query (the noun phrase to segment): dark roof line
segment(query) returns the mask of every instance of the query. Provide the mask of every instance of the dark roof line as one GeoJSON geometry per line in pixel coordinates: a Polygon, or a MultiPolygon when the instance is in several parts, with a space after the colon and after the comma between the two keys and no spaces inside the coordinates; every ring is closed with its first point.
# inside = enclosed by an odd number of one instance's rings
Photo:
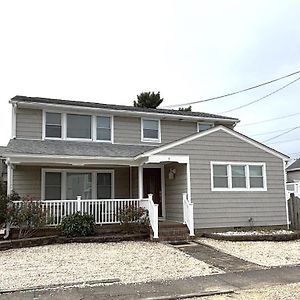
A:
{"type": "Polygon", "coordinates": [[[293,171],[300,170],[300,159],[298,159],[294,162],[288,167],[287,168],[286,170],[289,171],[293,171]]]}
{"type": "Polygon", "coordinates": [[[86,107],[95,108],[117,110],[122,110],[136,112],[143,112],[174,115],[196,117],[203,118],[222,119],[233,122],[239,122],[239,119],[235,118],[212,114],[200,112],[192,112],[182,111],[170,109],[162,109],[158,108],[156,109],[135,107],[131,106],[111,104],[107,104],[92,102],[88,102],[69,100],[54,99],[37,97],[16,96],[11,99],[11,101],[20,102],[34,103],[45,104],[50,104],[65,105],[86,107]]]}

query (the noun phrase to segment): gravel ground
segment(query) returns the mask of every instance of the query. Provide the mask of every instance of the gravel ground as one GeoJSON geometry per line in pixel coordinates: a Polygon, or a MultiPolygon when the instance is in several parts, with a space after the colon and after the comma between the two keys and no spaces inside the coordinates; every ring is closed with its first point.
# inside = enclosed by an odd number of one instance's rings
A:
{"type": "Polygon", "coordinates": [[[293,234],[294,232],[295,231],[285,230],[276,230],[272,231],[268,230],[257,230],[253,231],[236,231],[218,232],[214,232],[214,234],[222,236],[239,236],[244,235],[248,236],[267,235],[272,235],[293,234]]]}
{"type": "Polygon", "coordinates": [[[224,252],[245,260],[264,266],[278,266],[285,265],[300,264],[300,240],[295,241],[275,242],[264,241],[246,242],[242,242],[222,241],[210,239],[200,239],[199,242],[212,246],[224,252]]]}
{"type": "Polygon", "coordinates": [[[119,278],[122,283],[144,282],[158,280],[174,279],[195,276],[204,276],[223,272],[178,250],[165,244],[144,242],[121,242],[123,243],[87,244],[73,244],[53,245],[37,247],[17,249],[0,252],[0,289],[11,289],[34,286],[95,280],[119,278]]]}
{"type": "Polygon", "coordinates": [[[300,282],[295,284],[279,285],[267,287],[260,289],[254,289],[250,290],[238,291],[234,294],[223,295],[197,298],[193,298],[193,300],[224,300],[228,299],[239,300],[291,300],[295,299],[295,300],[300,298],[300,282]]]}

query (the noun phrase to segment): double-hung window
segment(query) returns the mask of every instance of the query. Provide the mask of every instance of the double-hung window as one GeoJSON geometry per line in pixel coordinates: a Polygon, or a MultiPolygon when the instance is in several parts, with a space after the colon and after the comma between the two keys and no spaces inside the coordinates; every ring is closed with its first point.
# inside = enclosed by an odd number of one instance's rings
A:
{"type": "Polygon", "coordinates": [[[105,116],[97,116],[96,122],[97,126],[97,134],[97,140],[100,141],[111,141],[112,139],[112,133],[111,126],[112,122],[111,121],[111,117],[105,116]]]}
{"type": "Polygon", "coordinates": [[[149,142],[160,142],[161,138],[160,127],[160,120],[148,119],[142,119],[142,126],[141,130],[142,134],[142,141],[149,142]]]}
{"type": "Polygon", "coordinates": [[[45,121],[45,137],[48,138],[61,138],[62,136],[61,116],[61,115],[62,114],[58,113],[47,112],[45,115],[46,120],[45,121]]]}
{"type": "Polygon", "coordinates": [[[212,190],[218,191],[224,191],[228,190],[235,191],[263,191],[267,189],[266,184],[266,169],[264,163],[237,163],[215,162],[211,162],[211,170],[212,190]]]}
{"type": "Polygon", "coordinates": [[[43,170],[42,198],[45,200],[61,200],[59,199],[76,200],[78,195],[83,199],[110,199],[114,198],[114,170],[97,170],[63,169],[59,170],[47,169],[43,170]]]}
{"type": "Polygon", "coordinates": [[[67,114],[67,138],[82,139],[91,139],[91,116],[89,115],[69,114],[67,114]]]}

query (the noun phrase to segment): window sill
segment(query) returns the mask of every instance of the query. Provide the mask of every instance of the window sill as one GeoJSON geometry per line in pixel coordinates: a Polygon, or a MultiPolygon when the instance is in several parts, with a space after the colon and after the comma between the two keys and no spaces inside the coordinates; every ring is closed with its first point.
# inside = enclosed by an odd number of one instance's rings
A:
{"type": "Polygon", "coordinates": [[[157,139],[142,139],[141,142],[154,143],[161,143],[161,140],[157,139]]]}
{"type": "Polygon", "coordinates": [[[250,189],[244,188],[214,188],[210,190],[213,191],[219,192],[217,191],[224,192],[262,192],[267,191],[267,188],[248,188],[250,189]]]}

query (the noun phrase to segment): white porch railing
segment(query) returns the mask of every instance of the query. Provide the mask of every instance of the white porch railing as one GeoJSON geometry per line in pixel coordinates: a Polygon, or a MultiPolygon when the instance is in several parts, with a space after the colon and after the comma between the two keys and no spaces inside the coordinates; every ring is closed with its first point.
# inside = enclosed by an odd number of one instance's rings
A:
{"type": "Polygon", "coordinates": [[[153,232],[153,237],[154,239],[158,239],[158,204],[155,204],[153,201],[153,196],[154,195],[150,194],[148,195],[148,199],[142,199],[140,202],[140,206],[148,210],[149,214],[150,225],[151,225],[153,232]]]}
{"type": "Polygon", "coordinates": [[[288,199],[290,198],[290,194],[293,193],[296,195],[294,196],[300,197],[300,182],[296,182],[292,183],[287,183],[286,186],[287,193],[288,199]]]}
{"type": "Polygon", "coordinates": [[[193,203],[192,203],[188,200],[187,193],[183,193],[183,220],[184,224],[186,224],[190,232],[190,236],[194,236],[194,218],[193,207],[193,203]]]}
{"type": "MultiPolygon", "coordinates": [[[[109,224],[120,223],[120,210],[121,210],[129,206],[137,207],[144,206],[144,203],[153,203],[152,197],[141,199],[81,199],[81,197],[77,197],[77,200],[50,200],[40,201],[41,205],[46,214],[47,225],[54,226],[59,225],[64,217],[72,214],[78,211],[82,213],[86,213],[94,216],[94,220],[96,224],[109,224]]],[[[149,214],[151,226],[152,226],[154,217],[153,218],[152,205],[148,205],[149,209],[149,214]]],[[[22,204],[22,201],[14,201],[14,205],[18,207],[22,204]]]]}

